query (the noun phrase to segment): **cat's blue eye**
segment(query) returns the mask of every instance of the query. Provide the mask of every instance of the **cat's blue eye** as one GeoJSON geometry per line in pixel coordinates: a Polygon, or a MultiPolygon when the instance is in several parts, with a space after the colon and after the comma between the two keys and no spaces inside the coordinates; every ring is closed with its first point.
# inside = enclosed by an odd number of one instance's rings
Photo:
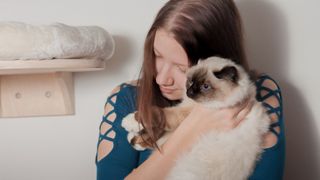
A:
{"type": "Polygon", "coordinates": [[[201,85],[200,88],[201,91],[205,92],[211,89],[211,86],[209,84],[205,83],[201,85]]]}

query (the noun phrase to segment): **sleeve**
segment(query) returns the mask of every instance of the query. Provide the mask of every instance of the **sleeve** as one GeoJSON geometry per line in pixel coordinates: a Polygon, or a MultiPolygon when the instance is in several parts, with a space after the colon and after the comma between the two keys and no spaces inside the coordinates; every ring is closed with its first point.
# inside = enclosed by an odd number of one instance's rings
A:
{"type": "Polygon", "coordinates": [[[97,175],[97,180],[108,180],[106,179],[119,180],[124,179],[137,165],[139,155],[137,151],[131,147],[127,140],[127,133],[125,129],[121,125],[122,119],[128,114],[134,111],[134,107],[132,107],[132,101],[130,104],[130,97],[132,100],[132,95],[128,89],[127,85],[123,84],[112,91],[111,95],[107,99],[105,106],[105,110],[100,127],[99,139],[98,140],[96,159],[97,175]]]}
{"type": "Polygon", "coordinates": [[[276,142],[270,147],[266,148],[257,162],[256,166],[249,180],[279,180],[283,179],[284,168],[285,154],[285,140],[283,116],[282,99],[281,92],[279,87],[275,81],[267,75],[263,75],[256,83],[257,89],[257,100],[261,102],[264,106],[271,119],[271,124],[269,128],[269,134],[275,137],[276,142]]]}

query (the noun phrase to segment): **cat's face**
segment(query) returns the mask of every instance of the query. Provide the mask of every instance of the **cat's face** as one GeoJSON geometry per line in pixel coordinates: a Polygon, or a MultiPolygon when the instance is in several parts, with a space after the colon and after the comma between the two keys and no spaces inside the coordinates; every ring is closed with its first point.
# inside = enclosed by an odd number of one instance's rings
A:
{"type": "Polygon", "coordinates": [[[235,101],[239,99],[243,95],[247,92],[246,88],[250,82],[247,75],[242,68],[231,61],[226,59],[216,57],[212,57],[205,60],[200,61],[197,65],[190,68],[187,73],[186,91],[186,95],[190,98],[199,103],[224,102],[230,103],[230,96],[235,101]]]}

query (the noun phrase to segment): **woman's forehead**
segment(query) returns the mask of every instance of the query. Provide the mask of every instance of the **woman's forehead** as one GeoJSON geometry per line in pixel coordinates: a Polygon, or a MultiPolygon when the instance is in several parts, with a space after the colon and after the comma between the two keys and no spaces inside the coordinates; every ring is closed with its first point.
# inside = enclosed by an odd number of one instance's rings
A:
{"type": "Polygon", "coordinates": [[[154,49],[156,53],[164,58],[164,59],[172,61],[172,62],[177,64],[188,65],[188,58],[186,53],[182,46],[174,39],[173,35],[168,33],[167,31],[160,29],[156,31],[156,33],[154,41],[154,49]]]}

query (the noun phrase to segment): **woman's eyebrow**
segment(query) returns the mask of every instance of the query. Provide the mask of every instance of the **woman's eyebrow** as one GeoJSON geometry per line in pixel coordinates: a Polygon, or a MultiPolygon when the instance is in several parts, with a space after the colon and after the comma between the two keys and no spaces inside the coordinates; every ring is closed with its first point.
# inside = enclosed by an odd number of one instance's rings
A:
{"type": "Polygon", "coordinates": [[[182,64],[174,62],[176,63],[173,64],[180,66],[184,66],[188,67],[188,64],[182,64]]]}
{"type": "MultiPolygon", "coordinates": [[[[174,62],[173,64],[181,66],[185,66],[187,67],[190,65],[188,64],[183,64],[174,62]]],[[[154,46],[153,50],[157,55],[161,56],[161,52],[160,54],[159,52],[154,46]]]]}

